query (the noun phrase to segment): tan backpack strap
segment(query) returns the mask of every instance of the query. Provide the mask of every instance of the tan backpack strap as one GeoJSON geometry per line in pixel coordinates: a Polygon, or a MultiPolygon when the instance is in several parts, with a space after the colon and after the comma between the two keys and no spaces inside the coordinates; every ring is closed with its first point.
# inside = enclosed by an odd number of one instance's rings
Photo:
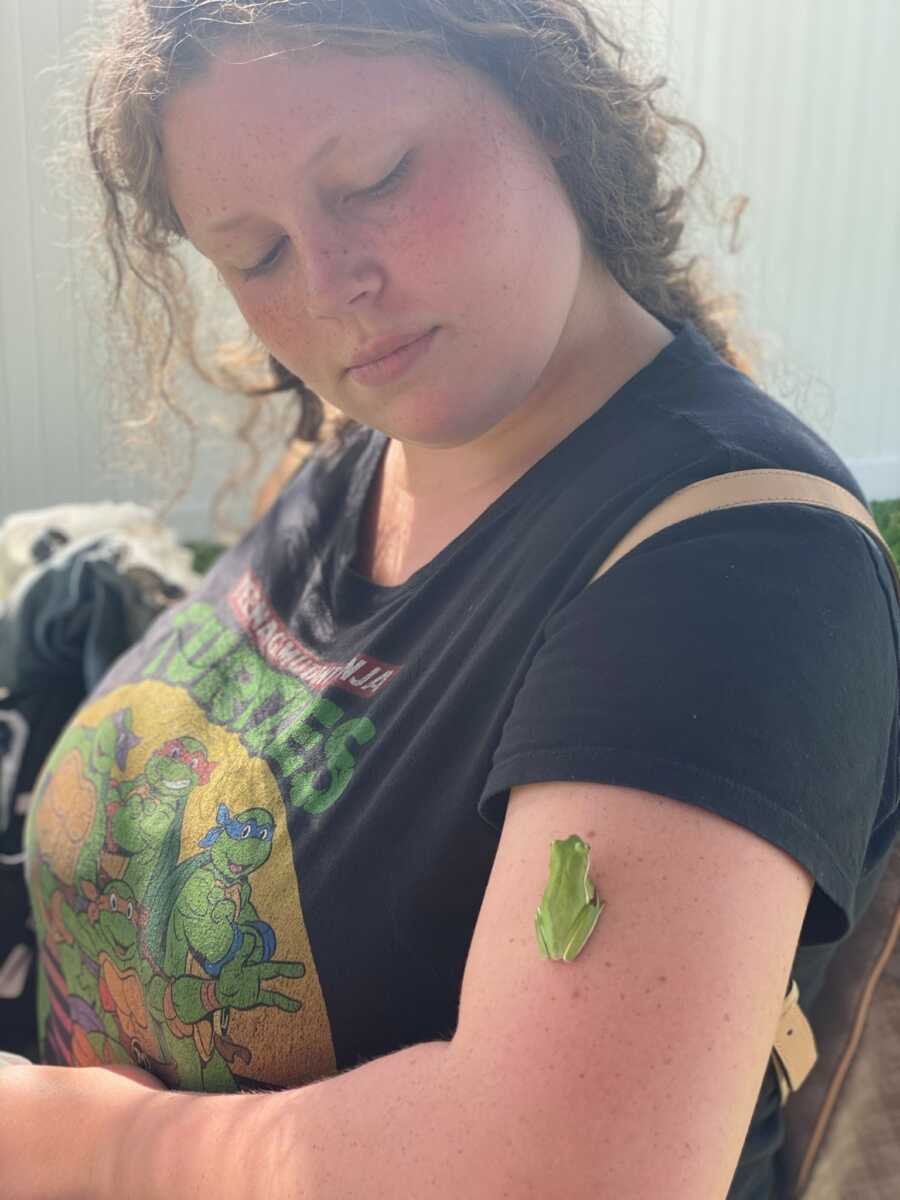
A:
{"type": "MultiPolygon", "coordinates": [[[[867,508],[849,491],[825,479],[805,473],[778,469],[760,469],[726,473],[694,483],[671,495],[637,522],[620,541],[592,577],[592,583],[646,539],[670,526],[708,512],[763,503],[801,503],[834,510],[856,521],[877,541],[890,567],[897,595],[900,602],[900,575],[892,554],[867,508]]],[[[799,988],[793,979],[784,1001],[771,1056],[778,1081],[782,1106],[791,1093],[799,1088],[816,1062],[817,1050],[813,1032],[799,1004],[799,988]]]]}
{"type": "Polygon", "coordinates": [[[592,577],[592,583],[643,541],[669,526],[708,512],[763,503],[802,503],[835,510],[857,522],[880,544],[893,575],[895,589],[900,601],[900,575],[892,555],[868,509],[849,491],[825,479],[805,473],[778,469],[760,469],[727,473],[696,482],[671,495],[637,522],[620,541],[592,577]]]}
{"type": "Polygon", "coordinates": [[[799,1005],[799,990],[796,980],[792,980],[790,990],[784,1000],[782,1010],[773,1045],[772,1060],[778,1081],[782,1106],[786,1101],[790,1093],[797,1090],[806,1078],[817,1060],[817,1049],[813,1032],[805,1015],[799,1005]]]}

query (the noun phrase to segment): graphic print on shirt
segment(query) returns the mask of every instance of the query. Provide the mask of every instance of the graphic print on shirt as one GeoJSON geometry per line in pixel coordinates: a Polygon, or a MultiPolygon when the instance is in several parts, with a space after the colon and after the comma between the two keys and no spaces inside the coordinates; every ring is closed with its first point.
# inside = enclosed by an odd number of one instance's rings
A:
{"type": "MultiPolygon", "coordinates": [[[[181,1089],[225,1091],[248,1086],[289,1086],[335,1072],[335,1060],[328,1018],[304,921],[284,796],[298,770],[285,774],[284,761],[256,736],[254,755],[221,711],[237,719],[243,708],[227,686],[227,671],[217,659],[211,712],[171,677],[191,674],[189,659],[181,652],[149,664],[159,678],[121,687],[84,708],[53,751],[37,790],[29,824],[30,884],[46,981],[39,997],[39,1024],[44,1056],[50,1061],[86,1065],[134,1062],[181,1089]]],[[[336,788],[312,755],[318,789],[334,803],[336,788]]],[[[297,733],[297,699],[305,706],[308,696],[296,689],[285,705],[297,733]]],[[[211,609],[201,615],[221,646],[225,626],[210,627],[211,609]]],[[[316,800],[316,785],[307,783],[301,794],[316,800]]],[[[339,757],[351,755],[344,729],[339,757]]],[[[249,657],[238,647],[243,669],[249,657]]]]}

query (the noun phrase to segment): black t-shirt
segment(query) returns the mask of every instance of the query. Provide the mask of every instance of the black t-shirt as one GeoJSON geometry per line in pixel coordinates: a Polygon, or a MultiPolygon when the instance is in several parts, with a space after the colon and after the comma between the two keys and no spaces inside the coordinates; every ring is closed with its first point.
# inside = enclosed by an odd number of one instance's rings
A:
{"type": "MultiPolygon", "coordinates": [[[[218,563],[195,595],[165,617],[115,666],[54,750],[29,819],[29,875],[42,949],[40,1024],[46,1058],[57,1062],[139,1060],[176,1086],[216,1089],[293,1085],[454,1031],[463,969],[512,786],[538,781],[586,780],[634,787],[702,806],[753,830],[797,859],[816,879],[794,968],[805,1007],[814,997],[830,952],[864,907],[898,822],[897,610],[888,569],[870,538],[847,518],[809,506],[773,505],[706,514],[651,537],[592,586],[585,586],[622,535],[667,495],[699,479],[745,468],[788,468],[819,475],[862,495],[846,466],[817,435],[720,358],[690,324],[656,358],[516,482],[438,555],[399,587],[377,586],[353,569],[363,505],[387,439],[364,427],[309,458],[268,515],[218,563]]],[[[769,1067],[731,1194],[732,1200],[768,1197],[781,1120],[777,1084],[769,1067]]]]}

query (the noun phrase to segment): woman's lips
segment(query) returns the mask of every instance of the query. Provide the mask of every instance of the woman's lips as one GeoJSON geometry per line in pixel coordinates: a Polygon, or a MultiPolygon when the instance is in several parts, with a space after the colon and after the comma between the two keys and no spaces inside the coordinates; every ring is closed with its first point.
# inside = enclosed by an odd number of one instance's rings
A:
{"type": "Polygon", "coordinates": [[[364,386],[378,386],[396,380],[426,353],[435,339],[438,329],[434,328],[410,342],[372,361],[350,368],[347,373],[354,381],[364,386]]]}

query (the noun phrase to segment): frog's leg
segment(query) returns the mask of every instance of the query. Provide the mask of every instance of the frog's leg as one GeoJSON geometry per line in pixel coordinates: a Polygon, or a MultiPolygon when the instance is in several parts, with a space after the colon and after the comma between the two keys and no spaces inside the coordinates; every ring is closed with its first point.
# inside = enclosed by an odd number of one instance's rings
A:
{"type": "Polygon", "coordinates": [[[547,958],[551,957],[549,949],[543,935],[541,925],[541,916],[539,910],[535,915],[534,921],[537,940],[542,954],[547,958]]]}
{"type": "Polygon", "coordinates": [[[594,902],[583,908],[573,924],[571,935],[565,947],[563,954],[564,961],[571,962],[578,956],[594,929],[604,906],[604,901],[598,901],[595,896],[594,902]]]}

